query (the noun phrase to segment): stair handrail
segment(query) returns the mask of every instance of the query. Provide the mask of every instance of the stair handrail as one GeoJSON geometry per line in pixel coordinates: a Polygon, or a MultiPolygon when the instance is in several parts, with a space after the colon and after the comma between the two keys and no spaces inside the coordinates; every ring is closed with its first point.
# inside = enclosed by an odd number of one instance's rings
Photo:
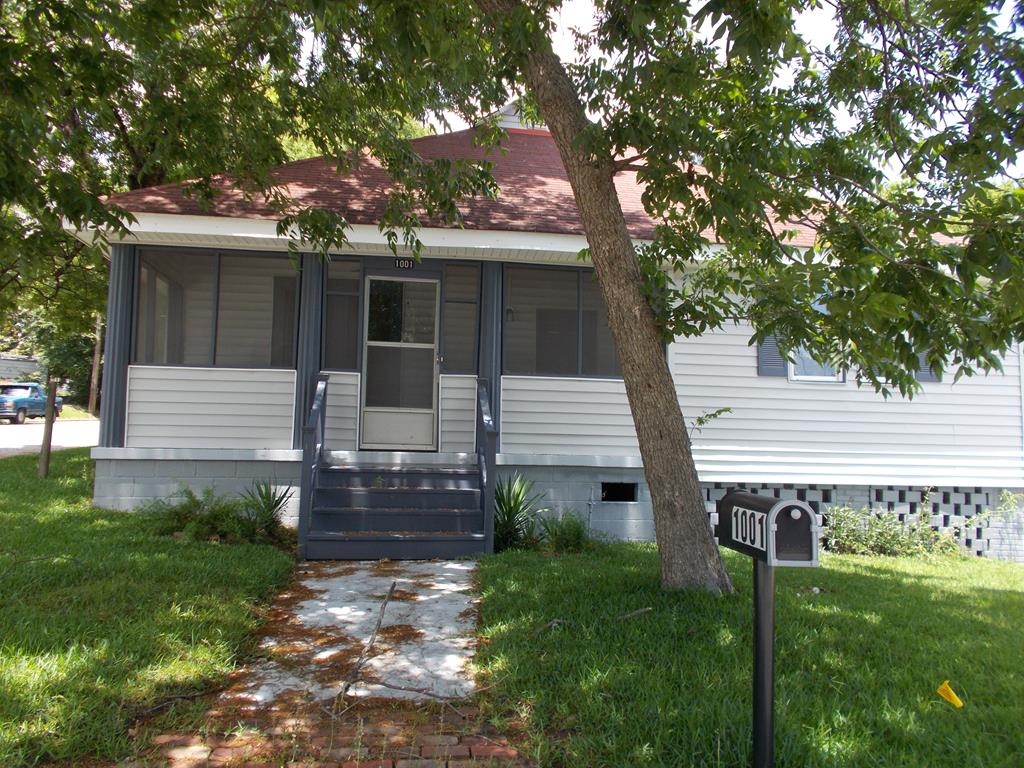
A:
{"type": "Polygon", "coordinates": [[[302,429],[302,461],[300,481],[300,501],[298,529],[299,558],[304,559],[306,555],[306,540],[311,520],[313,497],[317,484],[319,470],[323,460],[327,397],[329,374],[319,373],[315,380],[313,396],[308,417],[302,429]]]}
{"type": "Polygon", "coordinates": [[[478,378],[477,395],[477,414],[476,447],[482,494],[481,501],[485,532],[486,552],[491,555],[494,551],[494,511],[496,468],[496,451],[498,430],[492,415],[488,390],[488,380],[478,378]]]}

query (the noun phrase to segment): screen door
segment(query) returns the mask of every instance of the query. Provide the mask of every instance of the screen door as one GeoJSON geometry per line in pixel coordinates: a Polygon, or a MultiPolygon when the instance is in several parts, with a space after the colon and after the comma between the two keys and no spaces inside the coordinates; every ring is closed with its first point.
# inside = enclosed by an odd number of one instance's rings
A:
{"type": "Polygon", "coordinates": [[[371,276],[366,278],[366,331],[363,366],[361,447],[365,449],[436,450],[438,382],[437,353],[439,280],[371,276]]]}

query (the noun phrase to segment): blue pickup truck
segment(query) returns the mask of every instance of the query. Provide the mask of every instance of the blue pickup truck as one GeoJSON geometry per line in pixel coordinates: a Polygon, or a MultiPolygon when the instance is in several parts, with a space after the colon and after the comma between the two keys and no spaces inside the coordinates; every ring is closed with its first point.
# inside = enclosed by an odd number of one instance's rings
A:
{"type": "MultiPolygon", "coordinates": [[[[5,419],[14,424],[23,424],[27,418],[45,417],[46,405],[46,391],[40,384],[29,383],[0,384],[0,420],[5,419]]],[[[62,397],[57,397],[55,401],[55,417],[60,415],[62,408],[62,397]]]]}

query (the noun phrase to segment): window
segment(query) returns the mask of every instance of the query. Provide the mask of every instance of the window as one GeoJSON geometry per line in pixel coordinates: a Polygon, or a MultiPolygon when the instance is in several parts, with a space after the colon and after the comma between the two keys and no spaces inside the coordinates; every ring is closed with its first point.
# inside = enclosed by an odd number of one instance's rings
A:
{"type": "Polygon", "coordinates": [[[441,321],[442,335],[442,372],[450,374],[475,374],[477,369],[478,311],[480,284],[480,269],[478,265],[449,264],[445,267],[443,288],[444,298],[441,321]]]}
{"type": "Polygon", "coordinates": [[[155,365],[187,365],[204,366],[212,364],[213,338],[218,259],[214,254],[180,251],[143,251],[139,260],[134,362],[155,365]]]}
{"type": "Polygon", "coordinates": [[[142,252],[139,260],[134,362],[139,364],[275,368],[295,368],[298,301],[298,278],[296,269],[286,257],[223,255],[201,252],[151,250],[142,252]]]}
{"type": "Polygon", "coordinates": [[[325,307],[325,318],[323,336],[323,369],[341,371],[358,369],[358,344],[360,336],[359,301],[360,295],[361,267],[358,262],[346,261],[333,261],[328,265],[325,307]]]}
{"type": "Polygon", "coordinates": [[[591,271],[521,267],[506,267],[505,272],[503,339],[504,358],[503,373],[510,374],[563,376],[579,375],[617,377],[621,375],[618,359],[607,325],[607,315],[591,271]]]}
{"type": "Polygon", "coordinates": [[[220,367],[294,367],[295,349],[297,294],[297,272],[289,259],[223,255],[220,259],[220,265],[216,345],[214,365],[220,367]],[[280,339],[277,360],[274,354],[274,339],[280,339]]]}
{"type": "Polygon", "coordinates": [[[782,355],[775,336],[768,336],[757,346],[757,360],[758,376],[769,376],[787,377],[792,381],[842,382],[845,378],[832,365],[819,363],[812,358],[806,349],[800,348],[793,351],[791,361],[787,361],[782,355]]]}
{"type": "Polygon", "coordinates": [[[792,352],[794,358],[790,361],[788,373],[790,380],[797,381],[842,381],[842,375],[837,372],[834,366],[817,362],[805,348],[798,348],[792,352]]]}

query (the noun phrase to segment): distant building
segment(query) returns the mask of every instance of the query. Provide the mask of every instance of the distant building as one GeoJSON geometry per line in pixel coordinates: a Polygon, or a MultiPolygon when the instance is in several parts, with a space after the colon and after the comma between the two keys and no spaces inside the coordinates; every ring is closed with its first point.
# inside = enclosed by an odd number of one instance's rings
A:
{"type": "Polygon", "coordinates": [[[19,381],[32,378],[40,369],[40,363],[36,358],[20,356],[6,355],[0,355],[0,381],[19,381]]]}

